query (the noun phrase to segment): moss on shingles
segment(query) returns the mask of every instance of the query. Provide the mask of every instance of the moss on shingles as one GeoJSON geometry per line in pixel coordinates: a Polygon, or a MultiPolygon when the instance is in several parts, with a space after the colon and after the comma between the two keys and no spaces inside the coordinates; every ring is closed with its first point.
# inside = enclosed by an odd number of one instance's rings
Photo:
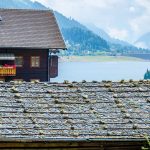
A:
{"type": "Polygon", "coordinates": [[[121,100],[117,99],[115,99],[115,103],[117,104],[121,104],[121,100]]]}
{"type": "Polygon", "coordinates": [[[127,113],[127,109],[126,111],[125,108],[121,108],[121,112],[123,113],[127,113]]]}
{"type": "Polygon", "coordinates": [[[119,81],[121,82],[119,83],[125,83],[125,80],[123,79],[119,81]]]}
{"type": "Polygon", "coordinates": [[[75,127],[73,126],[70,127],[71,130],[75,130],[75,127]]]}
{"type": "Polygon", "coordinates": [[[69,88],[73,88],[75,86],[72,84],[68,84],[68,86],[69,88]]]}
{"type": "Polygon", "coordinates": [[[14,87],[12,87],[11,90],[12,93],[19,93],[18,89],[14,87]]]}
{"type": "Polygon", "coordinates": [[[99,124],[105,124],[105,122],[101,120],[100,119],[99,124]]]}
{"type": "Polygon", "coordinates": [[[92,83],[98,83],[98,81],[94,80],[93,79],[92,83]]]}
{"type": "Polygon", "coordinates": [[[59,104],[59,100],[57,99],[55,99],[54,102],[55,104],[59,104]]]}
{"type": "Polygon", "coordinates": [[[63,84],[64,83],[65,84],[69,84],[70,82],[68,80],[64,80],[63,84]]]}
{"type": "Polygon", "coordinates": [[[130,79],[129,81],[130,83],[134,82],[133,79],[130,79]]]}
{"type": "Polygon", "coordinates": [[[115,89],[111,88],[108,88],[108,92],[115,92],[115,89]]]}
{"type": "Polygon", "coordinates": [[[103,125],[102,128],[103,130],[107,130],[108,128],[108,126],[107,125],[103,125]]]}
{"type": "Polygon", "coordinates": [[[17,104],[18,103],[22,103],[24,101],[20,99],[16,99],[17,104]]]}
{"type": "Polygon", "coordinates": [[[21,97],[20,93],[18,93],[14,95],[15,98],[20,99],[21,97]]]}
{"type": "Polygon", "coordinates": [[[115,93],[114,95],[113,93],[113,97],[116,98],[119,96],[115,93]]]}
{"type": "Polygon", "coordinates": [[[137,124],[133,124],[133,129],[138,129],[138,125],[137,124]]]}
{"type": "Polygon", "coordinates": [[[106,83],[108,84],[104,84],[104,87],[108,88],[112,87],[112,84],[106,83]]]}
{"type": "Polygon", "coordinates": [[[86,80],[82,80],[82,83],[86,83],[86,80]]]}
{"type": "Polygon", "coordinates": [[[124,118],[128,119],[131,118],[130,114],[126,113],[124,117],[124,118]]]}
{"type": "Polygon", "coordinates": [[[88,99],[88,95],[84,94],[81,94],[81,97],[84,99],[88,99]]]}
{"type": "Polygon", "coordinates": [[[150,98],[148,98],[146,99],[147,103],[150,103],[150,98]]]}

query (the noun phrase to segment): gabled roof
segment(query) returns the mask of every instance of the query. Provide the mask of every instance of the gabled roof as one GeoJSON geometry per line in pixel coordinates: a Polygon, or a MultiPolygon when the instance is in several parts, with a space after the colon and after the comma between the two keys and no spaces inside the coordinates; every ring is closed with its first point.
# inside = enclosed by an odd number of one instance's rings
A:
{"type": "Polygon", "coordinates": [[[61,34],[56,20],[54,15],[52,11],[50,10],[29,10],[21,9],[23,10],[17,9],[0,9],[0,14],[1,18],[0,25],[0,48],[25,48],[46,49],[64,49],[66,48],[61,34]]]}
{"type": "Polygon", "coordinates": [[[77,83],[62,84],[34,83],[21,83],[17,84],[12,82],[10,83],[1,83],[0,86],[0,133],[2,139],[13,140],[26,140],[24,141],[41,140],[47,141],[54,140],[60,140],[64,139],[66,141],[71,139],[74,140],[85,140],[89,139],[98,140],[139,140],[143,139],[144,134],[150,135],[150,81],[141,81],[139,82],[114,83],[109,82],[77,83]]]}

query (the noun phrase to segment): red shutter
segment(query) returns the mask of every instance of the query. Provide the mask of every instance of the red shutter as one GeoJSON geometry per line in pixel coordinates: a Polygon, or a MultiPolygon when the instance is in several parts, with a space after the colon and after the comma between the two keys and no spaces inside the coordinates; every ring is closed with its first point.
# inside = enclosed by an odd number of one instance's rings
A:
{"type": "Polygon", "coordinates": [[[54,78],[58,76],[58,56],[56,55],[52,55],[49,61],[50,71],[50,78],[54,78]]]}

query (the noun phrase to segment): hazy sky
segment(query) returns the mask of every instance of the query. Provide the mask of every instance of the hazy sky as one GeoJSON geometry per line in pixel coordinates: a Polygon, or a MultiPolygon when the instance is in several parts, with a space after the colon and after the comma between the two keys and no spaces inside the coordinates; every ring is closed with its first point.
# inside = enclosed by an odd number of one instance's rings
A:
{"type": "Polygon", "coordinates": [[[68,17],[70,17],[70,16],[75,19],[82,23],[86,24],[88,23],[93,24],[98,27],[104,29],[110,36],[124,40],[132,42],[134,41],[143,34],[147,32],[150,32],[150,0],[36,0],[51,8],[58,11],[68,17]]]}

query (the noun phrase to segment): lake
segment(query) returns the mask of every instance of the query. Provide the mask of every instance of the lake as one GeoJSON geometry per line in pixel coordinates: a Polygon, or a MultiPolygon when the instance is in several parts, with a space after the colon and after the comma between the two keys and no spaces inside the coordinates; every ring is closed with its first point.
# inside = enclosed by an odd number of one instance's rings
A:
{"type": "Polygon", "coordinates": [[[143,79],[145,73],[147,69],[150,69],[150,62],[60,62],[59,65],[59,75],[57,78],[53,79],[51,79],[51,81],[56,82],[63,82],[64,80],[75,81],[80,81],[85,80],[90,81],[95,80],[99,81],[106,80],[110,80],[117,81],[123,79],[127,80],[132,79],[136,80],[143,79]]]}

